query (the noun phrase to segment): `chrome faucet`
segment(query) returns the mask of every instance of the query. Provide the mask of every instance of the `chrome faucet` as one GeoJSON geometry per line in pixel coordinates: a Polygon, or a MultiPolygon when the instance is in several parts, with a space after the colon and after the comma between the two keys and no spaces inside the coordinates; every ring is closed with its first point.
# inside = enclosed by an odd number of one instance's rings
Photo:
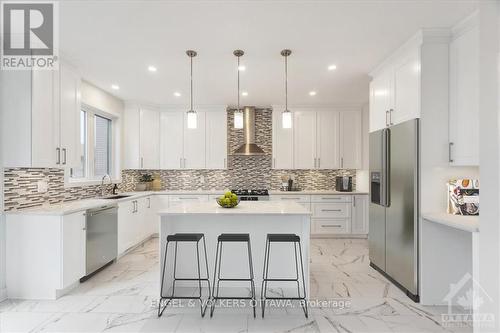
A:
{"type": "Polygon", "coordinates": [[[108,180],[109,179],[111,185],[112,183],[111,177],[107,174],[106,174],[102,177],[101,186],[101,196],[104,196],[105,195],[105,191],[104,182],[107,176],[108,180]]]}

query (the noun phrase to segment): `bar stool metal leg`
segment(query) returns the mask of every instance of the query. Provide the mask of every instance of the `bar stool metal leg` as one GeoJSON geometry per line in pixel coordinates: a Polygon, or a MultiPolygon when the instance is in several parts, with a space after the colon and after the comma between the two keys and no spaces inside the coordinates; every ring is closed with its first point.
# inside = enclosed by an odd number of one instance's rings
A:
{"type": "Polygon", "coordinates": [[[300,242],[298,242],[300,258],[301,268],[302,275],[303,289],[304,294],[303,297],[304,298],[303,303],[303,308],[305,315],[306,318],[308,318],[308,312],[307,301],[306,288],[304,274],[304,270],[303,265],[301,245],[300,242]]]}
{"type": "Polygon", "coordinates": [[[255,289],[254,278],[253,265],[251,247],[250,242],[248,242],[248,250],[249,262],[249,266],[251,282],[251,295],[252,301],[251,299],[253,310],[253,315],[255,319],[256,317],[256,308],[255,289]]]}
{"type": "Polygon", "coordinates": [[[268,239],[266,239],[266,244],[264,260],[263,278],[262,282],[261,291],[261,300],[262,318],[264,318],[265,309],[267,294],[267,285],[268,273],[269,261],[270,243],[268,239]]]}
{"type": "Polygon", "coordinates": [[[158,317],[160,317],[166,308],[170,301],[170,298],[167,302],[163,308],[162,310],[163,291],[164,279],[168,251],[168,248],[169,242],[167,241],[165,246],[163,266],[162,274],[162,278],[160,282],[161,287],[160,294],[160,298],[158,306],[158,317]]]}

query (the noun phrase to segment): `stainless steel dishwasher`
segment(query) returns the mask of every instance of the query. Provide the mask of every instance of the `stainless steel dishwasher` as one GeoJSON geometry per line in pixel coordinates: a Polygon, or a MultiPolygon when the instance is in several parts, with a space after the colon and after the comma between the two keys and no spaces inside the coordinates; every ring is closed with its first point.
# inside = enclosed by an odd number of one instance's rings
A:
{"type": "Polygon", "coordinates": [[[86,280],[101,268],[114,261],[117,256],[117,215],[118,207],[114,205],[112,206],[106,206],[94,209],[87,210],[86,215],[86,275],[82,280],[86,280]]]}

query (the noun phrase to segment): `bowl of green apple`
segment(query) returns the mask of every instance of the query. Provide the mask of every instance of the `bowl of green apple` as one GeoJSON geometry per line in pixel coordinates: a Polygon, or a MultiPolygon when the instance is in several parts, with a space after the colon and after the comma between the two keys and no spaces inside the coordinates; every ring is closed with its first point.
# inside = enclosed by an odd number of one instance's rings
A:
{"type": "Polygon", "coordinates": [[[237,195],[233,193],[228,191],[223,195],[217,198],[216,199],[217,202],[221,207],[226,208],[233,208],[237,206],[239,204],[240,200],[237,195]]]}

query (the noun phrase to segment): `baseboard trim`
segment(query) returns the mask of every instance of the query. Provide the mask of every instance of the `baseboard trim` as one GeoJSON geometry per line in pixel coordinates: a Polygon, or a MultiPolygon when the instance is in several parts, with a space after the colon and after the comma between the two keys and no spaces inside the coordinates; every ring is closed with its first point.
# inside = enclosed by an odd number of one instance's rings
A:
{"type": "Polygon", "coordinates": [[[6,300],[7,298],[7,288],[1,288],[0,291],[0,302],[6,300]]]}

